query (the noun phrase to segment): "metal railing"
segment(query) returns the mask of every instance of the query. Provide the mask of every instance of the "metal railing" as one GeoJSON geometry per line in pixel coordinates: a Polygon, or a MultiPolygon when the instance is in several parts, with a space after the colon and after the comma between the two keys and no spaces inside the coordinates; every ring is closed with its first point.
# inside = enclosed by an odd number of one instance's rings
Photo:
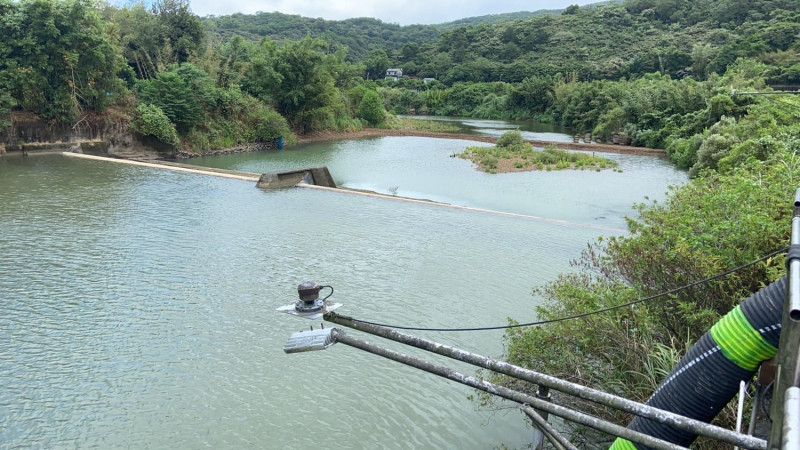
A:
{"type": "Polygon", "coordinates": [[[800,360],[799,356],[800,350],[800,189],[798,189],[794,199],[790,247],[787,259],[787,288],[783,311],[776,376],[774,385],[771,411],[772,425],[770,429],[769,449],[800,449],[800,400],[797,395],[798,386],[800,386],[800,360]]]}
{"type": "MultiPolygon", "coordinates": [[[[689,418],[564,380],[507,363],[376,325],[362,323],[334,313],[328,313],[322,317],[327,321],[398,342],[539,385],[543,385],[558,391],[616,409],[643,417],[703,436],[731,444],[742,448],[764,450],[768,444],[764,440],[689,418]]],[[[650,447],[662,449],[679,449],[683,447],[562,406],[469,376],[464,375],[444,367],[386,349],[352,337],[334,328],[331,333],[335,341],[435,374],[466,385],[546,412],[570,421],[650,447]]]]}

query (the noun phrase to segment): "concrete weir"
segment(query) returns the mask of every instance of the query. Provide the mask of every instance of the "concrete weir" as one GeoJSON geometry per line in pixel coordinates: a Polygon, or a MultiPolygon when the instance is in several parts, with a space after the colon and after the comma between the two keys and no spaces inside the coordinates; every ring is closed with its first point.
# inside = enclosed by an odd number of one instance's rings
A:
{"type": "Polygon", "coordinates": [[[413,203],[502,216],[519,218],[560,225],[594,229],[617,233],[625,233],[626,230],[598,225],[575,223],[556,219],[552,219],[522,214],[498,211],[411,198],[394,196],[372,192],[337,187],[333,181],[326,166],[320,167],[308,168],[262,174],[196,166],[185,164],[162,161],[154,162],[146,162],[81,154],[68,152],[63,152],[64,156],[152,168],[256,182],[258,187],[269,189],[300,187],[340,193],[413,203]]]}
{"type": "Polygon", "coordinates": [[[260,174],[247,172],[242,172],[223,169],[207,168],[185,164],[160,161],[158,162],[147,162],[98,156],[67,152],[62,153],[62,155],[70,157],[123,164],[181,172],[206,175],[250,181],[258,181],[260,174]]]}
{"type": "Polygon", "coordinates": [[[257,188],[270,189],[293,187],[301,183],[332,188],[337,188],[326,166],[314,167],[278,172],[265,173],[261,175],[257,183],[257,188]]]}

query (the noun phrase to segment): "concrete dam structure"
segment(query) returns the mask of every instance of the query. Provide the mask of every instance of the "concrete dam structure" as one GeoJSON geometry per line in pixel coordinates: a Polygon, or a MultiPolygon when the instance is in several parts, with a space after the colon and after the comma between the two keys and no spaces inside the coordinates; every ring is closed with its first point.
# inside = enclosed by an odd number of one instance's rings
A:
{"type": "Polygon", "coordinates": [[[296,169],[285,171],[265,173],[261,175],[257,183],[257,188],[270,189],[278,189],[282,188],[293,187],[301,183],[332,188],[337,187],[327,167],[323,166],[315,167],[296,169]]]}

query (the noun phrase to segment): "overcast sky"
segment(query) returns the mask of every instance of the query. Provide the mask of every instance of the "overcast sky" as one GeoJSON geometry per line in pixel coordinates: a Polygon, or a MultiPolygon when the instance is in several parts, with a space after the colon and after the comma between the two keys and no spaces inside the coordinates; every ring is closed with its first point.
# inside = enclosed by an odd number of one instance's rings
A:
{"type": "Polygon", "coordinates": [[[542,9],[561,9],[573,4],[584,5],[597,2],[598,0],[458,0],[386,0],[382,1],[324,0],[190,0],[191,10],[199,16],[214,15],[226,15],[237,13],[252,14],[259,11],[266,12],[278,12],[331,20],[339,20],[358,17],[373,17],[388,23],[396,23],[401,25],[418,24],[434,24],[448,22],[468,17],[509,12],[526,11],[534,11],[542,9]]]}

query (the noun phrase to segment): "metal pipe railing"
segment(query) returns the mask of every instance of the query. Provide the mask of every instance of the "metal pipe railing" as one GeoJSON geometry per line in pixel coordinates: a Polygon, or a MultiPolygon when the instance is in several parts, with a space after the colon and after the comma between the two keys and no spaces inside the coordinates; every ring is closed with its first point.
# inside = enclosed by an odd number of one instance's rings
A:
{"type": "Polygon", "coordinates": [[[389,359],[492,394],[522,404],[528,404],[537,409],[585,426],[658,450],[686,450],[686,448],[618,425],[562,406],[470,376],[465,375],[452,369],[434,364],[424,360],[384,348],[350,336],[335,328],[330,332],[334,341],[389,359]]]}
{"type": "Polygon", "coordinates": [[[385,338],[493,371],[536,384],[544,385],[556,390],[623,411],[663,423],[673,427],[748,449],[765,450],[767,446],[767,441],[739,433],[627,399],[563,380],[504,362],[496,360],[404,333],[388,328],[358,321],[351,318],[333,313],[328,313],[322,317],[327,321],[385,338]]]}
{"type": "Polygon", "coordinates": [[[578,450],[578,448],[571,443],[560,433],[544,418],[531,407],[525,403],[521,408],[526,415],[531,419],[537,428],[539,428],[552,444],[557,448],[562,448],[565,450],[578,450]]]}
{"type": "Polygon", "coordinates": [[[786,390],[783,408],[782,439],[782,450],[793,450],[800,447],[800,388],[796,387],[792,387],[786,390]]]}
{"type": "Polygon", "coordinates": [[[783,425],[785,420],[784,413],[788,389],[800,386],[800,234],[800,189],[797,189],[794,201],[790,245],[787,260],[787,290],[782,319],[775,385],[773,392],[771,416],[772,424],[770,431],[769,448],[782,448],[786,450],[800,448],[800,441],[795,433],[787,433],[787,427],[783,425]],[[787,436],[794,440],[791,446],[787,447],[786,442],[787,436]]]}

